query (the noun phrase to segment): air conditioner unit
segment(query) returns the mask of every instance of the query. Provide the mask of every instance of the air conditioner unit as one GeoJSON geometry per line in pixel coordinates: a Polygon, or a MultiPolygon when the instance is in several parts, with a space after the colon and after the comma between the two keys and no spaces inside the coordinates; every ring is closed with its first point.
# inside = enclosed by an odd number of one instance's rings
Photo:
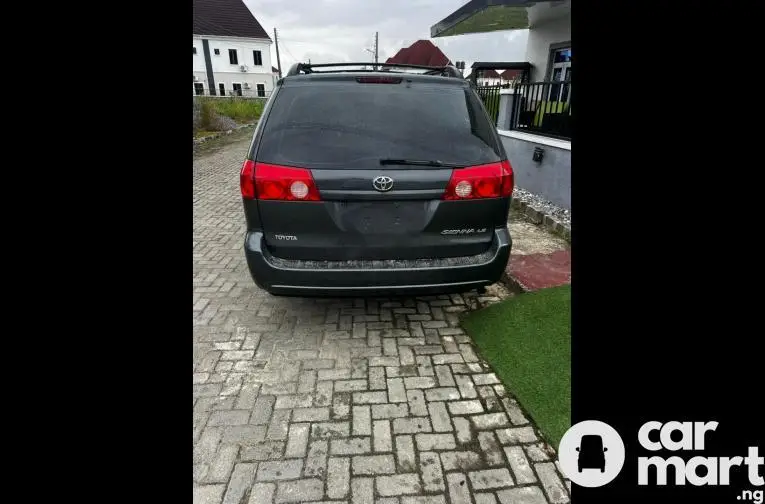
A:
{"type": "Polygon", "coordinates": [[[249,83],[244,83],[244,89],[250,89],[251,87],[249,83]]]}
{"type": "Polygon", "coordinates": [[[197,76],[193,76],[193,81],[196,82],[198,81],[198,77],[197,76]]]}
{"type": "Polygon", "coordinates": [[[246,72],[248,70],[247,66],[243,65],[240,66],[240,71],[242,72],[246,72]]]}

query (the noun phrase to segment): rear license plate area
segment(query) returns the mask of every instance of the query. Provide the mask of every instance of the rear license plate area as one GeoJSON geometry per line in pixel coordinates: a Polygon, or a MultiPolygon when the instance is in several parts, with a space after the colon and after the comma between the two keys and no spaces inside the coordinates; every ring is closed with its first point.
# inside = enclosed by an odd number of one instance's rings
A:
{"type": "Polygon", "coordinates": [[[347,231],[353,231],[363,234],[402,234],[420,231],[425,227],[428,215],[428,203],[424,201],[400,202],[345,202],[340,205],[339,219],[343,228],[347,231]]]}

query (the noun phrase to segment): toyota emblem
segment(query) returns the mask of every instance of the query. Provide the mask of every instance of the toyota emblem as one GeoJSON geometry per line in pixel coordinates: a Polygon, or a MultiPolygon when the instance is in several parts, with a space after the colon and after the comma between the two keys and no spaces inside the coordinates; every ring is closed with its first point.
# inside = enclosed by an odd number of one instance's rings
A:
{"type": "Polygon", "coordinates": [[[377,176],[372,181],[374,189],[380,192],[386,192],[392,189],[393,185],[393,179],[388,176],[377,176]]]}

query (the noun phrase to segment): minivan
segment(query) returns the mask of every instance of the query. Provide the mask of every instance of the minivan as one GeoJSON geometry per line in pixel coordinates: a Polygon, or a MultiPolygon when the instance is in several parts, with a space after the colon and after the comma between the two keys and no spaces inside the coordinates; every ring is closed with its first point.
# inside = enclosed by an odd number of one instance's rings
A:
{"type": "Polygon", "coordinates": [[[453,66],[435,67],[376,64],[295,64],[284,78],[280,79],[264,107],[239,176],[246,223],[244,250],[251,275],[256,285],[274,295],[327,296],[450,293],[482,288],[499,280],[507,265],[512,244],[507,223],[514,183],[512,168],[493,124],[473,86],[453,66]]]}

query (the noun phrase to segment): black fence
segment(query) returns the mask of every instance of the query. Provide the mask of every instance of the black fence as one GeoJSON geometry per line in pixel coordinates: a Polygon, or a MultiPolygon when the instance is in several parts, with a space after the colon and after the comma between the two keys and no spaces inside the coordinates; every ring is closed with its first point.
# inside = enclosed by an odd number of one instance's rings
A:
{"type": "Polygon", "coordinates": [[[499,111],[500,95],[501,85],[491,85],[487,86],[477,86],[475,89],[482,101],[494,124],[496,125],[497,123],[499,111]]]}
{"type": "Polygon", "coordinates": [[[570,140],[572,128],[571,113],[571,81],[565,82],[547,82],[525,83],[518,84],[515,88],[515,97],[511,114],[510,129],[570,140]]]}
{"type": "Polygon", "coordinates": [[[207,96],[228,97],[237,96],[247,98],[268,98],[271,92],[263,88],[260,89],[251,87],[252,88],[246,88],[238,86],[231,88],[224,88],[222,89],[218,86],[213,94],[210,89],[200,83],[195,83],[193,93],[196,96],[207,96]]]}

